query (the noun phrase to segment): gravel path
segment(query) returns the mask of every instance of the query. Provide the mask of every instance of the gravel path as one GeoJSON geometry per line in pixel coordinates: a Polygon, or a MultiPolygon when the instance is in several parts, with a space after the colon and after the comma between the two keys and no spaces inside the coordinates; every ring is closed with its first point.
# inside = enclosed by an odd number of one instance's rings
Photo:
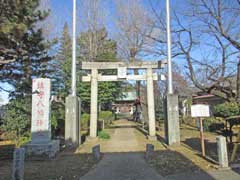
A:
{"type": "Polygon", "coordinates": [[[136,135],[136,128],[116,128],[112,136],[110,141],[108,141],[106,145],[110,151],[109,153],[105,153],[102,160],[98,163],[96,167],[85,175],[86,176],[79,178],[82,180],[159,180],[163,178],[152,168],[145,162],[144,157],[144,153],[139,153],[145,148],[139,140],[136,135]]]}
{"type": "Polygon", "coordinates": [[[111,153],[104,155],[103,159],[100,162],[96,167],[96,168],[91,171],[83,177],[80,178],[80,180],[159,180],[163,179],[158,173],[147,164],[146,163],[143,157],[143,154],[137,153],[114,153],[110,154],[111,153]]]}

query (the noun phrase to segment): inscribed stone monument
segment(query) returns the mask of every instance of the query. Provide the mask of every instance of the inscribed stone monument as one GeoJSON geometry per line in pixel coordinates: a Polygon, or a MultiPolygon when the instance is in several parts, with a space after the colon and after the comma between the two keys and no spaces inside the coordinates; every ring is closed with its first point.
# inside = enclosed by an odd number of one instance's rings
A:
{"type": "Polygon", "coordinates": [[[46,78],[38,78],[33,80],[32,89],[32,118],[31,127],[32,141],[24,146],[26,149],[26,154],[29,155],[45,155],[49,157],[50,158],[54,157],[55,155],[59,150],[59,140],[51,140],[51,131],[50,112],[50,108],[51,86],[51,80],[46,78]]]}
{"type": "Polygon", "coordinates": [[[31,124],[32,142],[34,143],[38,143],[49,142],[51,139],[51,133],[50,114],[50,102],[51,84],[50,79],[38,78],[40,79],[35,79],[33,80],[32,89],[33,94],[32,97],[32,120],[31,124]]]}

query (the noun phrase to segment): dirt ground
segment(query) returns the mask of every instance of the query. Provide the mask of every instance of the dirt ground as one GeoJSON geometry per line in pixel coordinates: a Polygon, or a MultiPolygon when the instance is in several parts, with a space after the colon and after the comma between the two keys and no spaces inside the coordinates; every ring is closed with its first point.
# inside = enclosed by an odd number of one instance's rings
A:
{"type": "MultiPolygon", "coordinates": [[[[162,174],[163,176],[171,174],[182,173],[196,171],[209,171],[218,169],[218,164],[216,136],[220,135],[216,133],[204,132],[205,144],[206,157],[204,158],[202,157],[201,152],[200,135],[198,130],[194,127],[182,124],[180,129],[181,139],[181,146],[176,146],[170,147],[165,150],[160,152],[156,151],[153,157],[149,162],[151,166],[152,166],[162,174]]],[[[162,139],[164,136],[164,127],[162,123],[157,133],[162,139]]],[[[233,163],[240,163],[240,149],[239,147],[238,155],[233,163]]],[[[228,150],[229,160],[232,150],[232,146],[228,144],[228,150]]]]}
{"type": "MultiPolygon", "coordinates": [[[[86,173],[92,168],[96,165],[97,162],[93,159],[91,154],[80,154],[76,153],[75,154],[73,150],[64,150],[57,155],[57,157],[51,160],[35,159],[29,160],[25,160],[25,180],[69,180],[78,179],[86,173]]],[[[6,180],[11,179],[12,160],[11,159],[3,158],[5,159],[0,159],[0,180],[6,180]]]]}
{"type": "MultiPolygon", "coordinates": [[[[105,131],[109,133],[111,137],[109,140],[96,139],[95,141],[86,141],[81,147],[75,151],[65,150],[58,154],[56,158],[52,160],[26,160],[25,165],[25,180],[39,179],[50,180],[63,180],[78,179],[85,174],[96,165],[97,162],[93,160],[91,153],[91,148],[99,143],[104,157],[106,153],[130,152],[133,153],[140,153],[145,154],[146,144],[150,143],[154,145],[155,149],[153,158],[148,161],[149,165],[156,169],[158,173],[164,176],[180,173],[216,170],[218,166],[217,163],[217,151],[216,138],[217,134],[205,132],[206,158],[202,158],[199,136],[199,132],[196,128],[185,125],[181,125],[181,145],[177,145],[170,148],[163,142],[164,132],[164,128],[162,124],[157,132],[158,138],[157,142],[150,141],[146,138],[146,134],[143,133],[136,129],[136,124],[130,121],[122,120],[115,122],[113,126],[105,131]],[[131,141],[125,137],[124,134],[129,133],[128,128],[133,128],[132,135],[135,139],[131,141]],[[116,137],[119,141],[117,142],[113,141],[116,137]],[[119,137],[119,133],[122,133],[121,137],[119,137]]],[[[13,146],[9,145],[0,145],[0,179],[3,180],[10,179],[10,177],[12,166],[12,154],[13,146]]]]}
{"type": "MultiPolygon", "coordinates": [[[[186,146],[186,147],[190,148],[197,153],[201,154],[201,147],[199,137],[199,132],[196,128],[188,126],[189,125],[182,125],[181,128],[181,141],[182,145],[186,146]]],[[[205,142],[205,149],[207,158],[214,161],[218,161],[217,152],[217,146],[216,137],[223,134],[218,133],[206,132],[204,132],[205,142]]],[[[240,163],[240,147],[239,145],[238,151],[236,155],[235,159],[233,162],[229,162],[232,164],[236,163],[240,163]]],[[[228,145],[228,151],[229,161],[233,150],[233,144],[227,143],[228,145]]],[[[234,137],[233,140],[234,143],[236,141],[236,137],[234,137]]],[[[235,133],[237,133],[236,129],[235,128],[235,133]]]]}

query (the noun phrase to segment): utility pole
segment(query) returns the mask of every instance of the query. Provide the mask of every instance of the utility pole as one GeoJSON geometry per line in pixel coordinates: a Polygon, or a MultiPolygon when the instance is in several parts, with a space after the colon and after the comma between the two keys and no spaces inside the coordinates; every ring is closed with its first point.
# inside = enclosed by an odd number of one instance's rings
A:
{"type": "Polygon", "coordinates": [[[180,137],[179,118],[178,99],[178,95],[174,94],[173,91],[172,69],[172,64],[171,55],[172,57],[171,50],[171,29],[170,24],[171,26],[170,19],[170,0],[166,0],[166,18],[167,38],[167,47],[168,67],[168,91],[166,100],[166,104],[165,108],[166,108],[167,115],[165,118],[165,130],[166,138],[168,145],[172,145],[176,143],[180,143],[180,137]]]}
{"type": "Polygon", "coordinates": [[[237,71],[237,79],[236,80],[237,82],[236,85],[237,83],[236,88],[237,86],[236,91],[237,96],[236,94],[237,99],[236,97],[237,102],[240,102],[240,55],[236,58],[238,58],[237,71]]]}
{"type": "Polygon", "coordinates": [[[72,96],[76,96],[76,0],[73,0],[73,20],[72,18],[73,23],[71,24],[73,24],[72,29],[73,27],[72,42],[72,73],[71,88],[72,96]]]}
{"type": "Polygon", "coordinates": [[[172,57],[171,52],[171,30],[170,23],[171,25],[170,20],[170,5],[169,0],[166,0],[166,16],[167,32],[167,48],[168,70],[168,94],[173,94],[173,90],[172,73],[172,66],[171,55],[172,57]]]}
{"type": "Polygon", "coordinates": [[[73,31],[72,38],[72,66],[71,91],[71,95],[70,93],[68,97],[66,97],[65,108],[65,142],[66,146],[78,146],[81,144],[80,121],[81,104],[80,99],[76,94],[76,11],[77,7],[76,6],[76,1],[78,0],[73,0],[73,14],[72,25],[73,31]]]}

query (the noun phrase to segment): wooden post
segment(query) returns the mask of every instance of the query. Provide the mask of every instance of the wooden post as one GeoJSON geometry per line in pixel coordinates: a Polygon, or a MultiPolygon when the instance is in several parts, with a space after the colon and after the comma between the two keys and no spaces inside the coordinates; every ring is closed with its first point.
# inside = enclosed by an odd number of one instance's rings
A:
{"type": "Polygon", "coordinates": [[[232,152],[230,161],[233,162],[237,152],[238,148],[238,147],[240,144],[240,130],[239,128],[238,137],[237,135],[237,140],[236,144],[234,144],[233,152],[232,152]]]}
{"type": "Polygon", "coordinates": [[[203,127],[203,121],[201,117],[200,118],[200,138],[201,142],[202,156],[205,157],[205,145],[204,140],[203,127]]]}
{"type": "Polygon", "coordinates": [[[102,130],[106,129],[105,128],[105,122],[103,118],[102,123],[102,130]]]}

